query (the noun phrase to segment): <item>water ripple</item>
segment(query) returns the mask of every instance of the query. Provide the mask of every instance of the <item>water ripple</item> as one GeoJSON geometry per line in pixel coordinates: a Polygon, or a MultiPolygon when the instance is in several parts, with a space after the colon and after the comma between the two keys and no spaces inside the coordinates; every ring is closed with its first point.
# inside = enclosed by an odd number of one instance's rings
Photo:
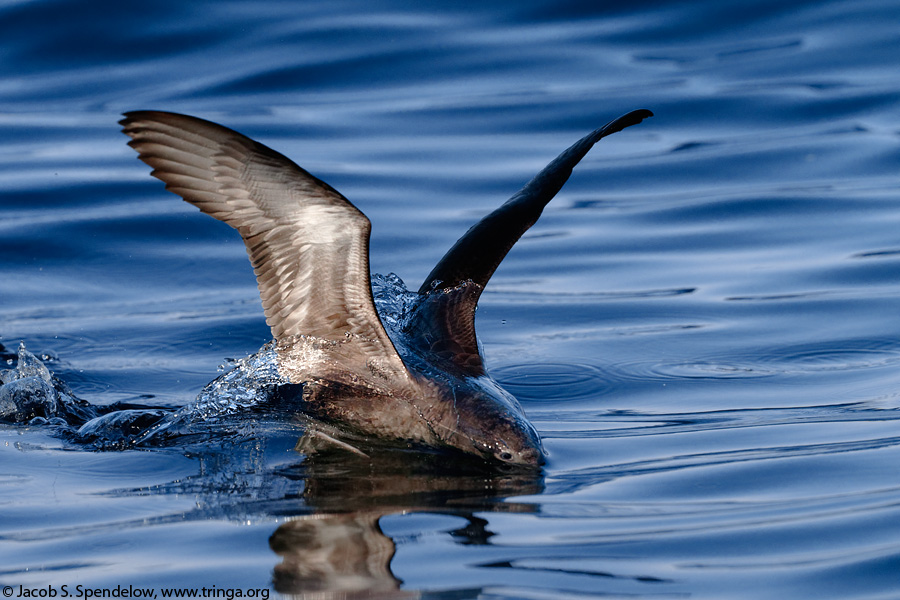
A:
{"type": "Polygon", "coordinates": [[[787,373],[807,373],[869,369],[889,366],[900,363],[900,340],[882,339],[850,339],[782,347],[770,350],[758,357],[759,361],[787,373]]]}
{"type": "Polygon", "coordinates": [[[503,366],[491,371],[496,380],[520,400],[535,403],[554,403],[577,400],[608,392],[613,386],[610,374],[590,364],[546,362],[548,363],[531,363],[503,366]]]}

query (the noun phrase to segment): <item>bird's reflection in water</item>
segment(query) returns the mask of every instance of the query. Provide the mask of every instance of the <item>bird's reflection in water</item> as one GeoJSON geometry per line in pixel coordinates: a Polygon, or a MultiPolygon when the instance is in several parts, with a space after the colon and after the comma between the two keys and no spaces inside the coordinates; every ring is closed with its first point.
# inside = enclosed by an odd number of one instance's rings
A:
{"type": "MultiPolygon", "coordinates": [[[[314,515],[287,522],[279,527],[269,539],[273,550],[282,557],[282,563],[275,567],[273,581],[277,591],[287,594],[303,594],[313,592],[326,592],[335,597],[345,597],[349,594],[367,594],[398,591],[401,582],[391,572],[390,564],[395,552],[394,541],[382,533],[378,522],[382,513],[364,512],[314,515]]],[[[416,597],[411,591],[408,597],[416,597]]]]}
{"type": "MultiPolygon", "coordinates": [[[[281,523],[270,537],[270,547],[282,560],[274,569],[273,581],[276,591],[309,599],[418,598],[418,592],[401,589],[402,583],[392,572],[391,563],[395,553],[395,542],[380,529],[383,516],[416,513],[440,514],[463,518],[468,524],[445,534],[460,545],[488,545],[490,512],[536,512],[536,506],[506,499],[542,493],[544,485],[541,469],[518,465],[490,464],[467,454],[373,446],[371,441],[331,429],[322,442],[322,424],[285,419],[286,410],[276,393],[271,401],[241,413],[197,421],[158,441],[152,448],[196,461],[196,472],[152,487],[116,488],[105,493],[115,497],[154,494],[194,497],[195,509],[152,519],[153,524],[221,519],[243,522],[278,519],[281,523]]],[[[147,526],[146,518],[127,523],[115,522],[116,528],[147,526]]]]}
{"type": "Polygon", "coordinates": [[[311,454],[296,470],[296,475],[305,479],[304,500],[313,512],[281,524],[270,538],[271,549],[283,559],[274,569],[274,587],[280,593],[321,598],[416,598],[418,592],[400,590],[402,582],[392,573],[391,564],[395,551],[394,541],[382,531],[379,521],[385,515],[425,512],[451,515],[466,518],[468,525],[447,534],[461,544],[486,544],[491,536],[484,514],[491,512],[532,512],[536,508],[526,503],[504,502],[504,498],[541,493],[544,484],[539,470],[509,468],[502,472],[462,457],[397,451],[373,452],[367,458],[342,451],[325,450],[311,454]]]}

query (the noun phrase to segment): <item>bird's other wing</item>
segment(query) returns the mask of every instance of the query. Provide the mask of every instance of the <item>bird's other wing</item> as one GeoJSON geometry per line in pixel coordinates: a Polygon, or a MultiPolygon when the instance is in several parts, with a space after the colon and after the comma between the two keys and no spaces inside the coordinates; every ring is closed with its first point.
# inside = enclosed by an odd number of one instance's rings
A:
{"type": "Polygon", "coordinates": [[[483,288],[508,252],[523,234],[537,221],[546,205],[560,190],[571,174],[574,167],[600,139],[635,124],[652,115],[649,110],[642,109],[630,112],[613,120],[582,138],[563,152],[506,202],[470,228],[441,259],[424,281],[418,292],[425,293],[436,287],[451,288],[470,280],[483,288]]]}
{"type": "Polygon", "coordinates": [[[557,194],[571,174],[574,167],[600,139],[635,124],[652,115],[649,110],[643,109],[627,113],[585,136],[563,152],[506,202],[469,229],[442,258],[427,277],[418,291],[427,297],[422,300],[422,309],[409,327],[412,341],[437,356],[443,357],[474,377],[484,372],[474,327],[474,311],[482,291],[505,256],[522,235],[537,221],[547,203],[557,194]]]}

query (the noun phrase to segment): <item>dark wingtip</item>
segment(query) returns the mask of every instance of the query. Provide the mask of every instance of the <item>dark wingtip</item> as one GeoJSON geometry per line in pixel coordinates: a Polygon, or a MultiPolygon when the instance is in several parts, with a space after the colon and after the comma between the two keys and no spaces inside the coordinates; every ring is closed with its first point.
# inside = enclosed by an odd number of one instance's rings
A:
{"type": "Polygon", "coordinates": [[[638,109],[629,112],[621,116],[616,120],[628,120],[625,126],[628,126],[640,123],[644,119],[654,116],[654,113],[648,109],[638,109]]]}
{"type": "MultiPolygon", "coordinates": [[[[209,121],[172,112],[148,109],[142,110],[135,110],[123,112],[122,117],[117,123],[125,128],[137,121],[144,119],[164,118],[179,119],[188,119],[194,121],[200,121],[210,123],[209,121]]],[[[221,127],[213,122],[212,124],[221,127]]]]}
{"type": "Polygon", "coordinates": [[[122,113],[122,118],[118,122],[119,125],[126,126],[130,122],[141,116],[139,115],[145,114],[152,111],[140,110],[134,110],[132,111],[127,111],[122,113]]]}
{"type": "Polygon", "coordinates": [[[646,118],[654,116],[653,112],[647,109],[638,109],[627,113],[611,121],[596,131],[595,134],[597,141],[601,138],[629,127],[640,123],[646,118]]]}
{"type": "Polygon", "coordinates": [[[131,136],[129,129],[134,123],[134,122],[155,111],[137,110],[133,111],[129,111],[122,113],[122,118],[117,122],[122,128],[124,134],[131,136]]]}

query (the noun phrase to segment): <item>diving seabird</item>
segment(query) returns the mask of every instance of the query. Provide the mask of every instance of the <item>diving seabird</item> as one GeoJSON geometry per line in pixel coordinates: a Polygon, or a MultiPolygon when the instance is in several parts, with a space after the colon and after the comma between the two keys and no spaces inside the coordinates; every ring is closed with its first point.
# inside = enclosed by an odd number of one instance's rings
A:
{"type": "Polygon", "coordinates": [[[297,411],[360,438],[432,448],[453,448],[501,462],[537,466],[545,462],[541,441],[516,399],[487,375],[476,339],[473,316],[479,296],[498,265],[522,234],[536,222],[545,206],[563,186],[575,166],[598,140],[653,115],[649,110],[635,110],[613,120],[570,146],[503,205],[479,221],[448,251],[422,283],[413,315],[403,332],[402,357],[383,326],[373,302],[368,259],[370,220],[337,191],[277,152],[226,127],[194,117],[159,111],[129,111],[120,122],[139,158],[153,168],[152,175],[166,183],[166,188],[215,218],[239,230],[254,269],[267,322],[276,341],[281,375],[300,388],[297,411]]]}

